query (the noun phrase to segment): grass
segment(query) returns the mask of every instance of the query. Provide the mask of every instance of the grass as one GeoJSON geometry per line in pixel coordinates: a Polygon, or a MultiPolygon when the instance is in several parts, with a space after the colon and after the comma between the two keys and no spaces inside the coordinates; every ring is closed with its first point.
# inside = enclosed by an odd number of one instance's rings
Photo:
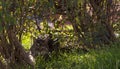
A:
{"type": "Polygon", "coordinates": [[[91,50],[91,51],[87,53],[81,52],[76,52],[76,51],[72,53],[59,53],[62,54],[57,57],[54,56],[54,54],[52,54],[51,59],[47,61],[44,60],[40,57],[39,57],[35,60],[37,61],[36,65],[36,69],[120,69],[120,45],[118,46],[114,46],[117,44],[113,44],[115,45],[112,45],[112,47],[106,47],[100,50],[91,50]]]}
{"type": "MultiPolygon", "coordinates": [[[[53,53],[50,57],[50,60],[46,61],[40,56],[36,58],[36,69],[120,69],[120,43],[113,43],[115,44],[111,44],[109,47],[105,47],[101,49],[91,50],[89,52],[85,53],[81,51],[79,51],[79,52],[75,50],[74,52],[70,53],[59,53],[61,54],[56,57],[55,53],[54,55],[53,53]]],[[[27,37],[24,37],[23,42],[27,42],[22,44],[25,45],[23,44],[27,44],[25,46],[25,49],[29,49],[30,47],[30,43],[31,43],[29,39],[28,38],[28,37],[30,38],[29,36],[27,37]]],[[[29,69],[28,67],[27,69],[29,69]]]]}
{"type": "MultiPolygon", "coordinates": [[[[55,54],[50,55],[50,59],[47,61],[46,61],[40,56],[36,58],[36,69],[120,69],[120,43],[116,43],[112,44],[110,46],[101,48],[102,49],[90,50],[89,52],[85,53],[83,51],[79,51],[79,53],[76,49],[74,52],[70,53],[59,53],[58,57],[57,55],[57,58],[55,54]]],[[[30,38],[30,34],[29,37],[27,33],[26,35],[28,36],[24,36],[22,40],[24,42],[22,42],[25,49],[27,50],[29,49],[31,44],[29,43],[31,43],[30,38]]],[[[28,67],[27,69],[29,69],[28,67]]]]}

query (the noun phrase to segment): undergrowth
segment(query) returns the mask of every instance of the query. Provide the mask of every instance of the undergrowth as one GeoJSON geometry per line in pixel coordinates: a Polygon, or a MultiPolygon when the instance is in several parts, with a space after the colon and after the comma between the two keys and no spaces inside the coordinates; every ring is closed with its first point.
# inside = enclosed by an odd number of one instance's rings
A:
{"type": "Polygon", "coordinates": [[[45,61],[42,57],[37,57],[36,60],[36,69],[120,69],[120,44],[118,43],[111,45],[111,47],[105,47],[101,49],[97,50],[90,50],[89,52],[85,53],[81,51],[78,52],[76,51],[69,53],[60,53],[56,58],[56,55],[54,54],[51,55],[49,59],[50,60],[45,61]]]}
{"type": "MultiPolygon", "coordinates": [[[[53,53],[52,55],[51,53],[49,59],[45,61],[44,58],[43,58],[40,56],[39,55],[36,59],[36,66],[35,66],[36,68],[34,69],[120,69],[120,43],[118,42],[116,43],[114,43],[108,46],[104,46],[100,49],[97,49],[91,50],[88,52],[84,52],[80,50],[81,51],[75,50],[74,49],[71,53],[63,52],[65,53],[61,52],[58,54],[57,55],[53,53]]],[[[26,50],[30,48],[30,44],[31,42],[29,41],[30,37],[28,35],[28,37],[26,36],[27,37],[23,39],[24,41],[23,40],[23,45],[25,45],[25,48],[26,50]],[[29,39],[27,38],[29,37],[29,39]]],[[[27,69],[29,69],[28,67],[27,69]]]]}

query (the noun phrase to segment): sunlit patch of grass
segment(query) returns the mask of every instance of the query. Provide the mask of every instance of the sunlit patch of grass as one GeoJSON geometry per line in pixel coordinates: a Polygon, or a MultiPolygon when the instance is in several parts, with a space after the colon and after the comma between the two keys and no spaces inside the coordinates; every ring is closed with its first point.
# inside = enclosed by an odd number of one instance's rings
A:
{"type": "Polygon", "coordinates": [[[32,41],[30,33],[26,33],[26,34],[22,36],[22,43],[23,47],[27,50],[30,49],[31,45],[32,45],[32,41]]]}

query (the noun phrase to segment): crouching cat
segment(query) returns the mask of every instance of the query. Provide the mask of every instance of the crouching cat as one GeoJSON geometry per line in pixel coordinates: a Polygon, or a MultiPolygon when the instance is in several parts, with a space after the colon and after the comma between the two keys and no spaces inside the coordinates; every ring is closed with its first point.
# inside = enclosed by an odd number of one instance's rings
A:
{"type": "Polygon", "coordinates": [[[49,58],[49,54],[53,52],[54,51],[58,51],[59,47],[59,43],[57,39],[53,39],[51,34],[46,34],[43,36],[41,35],[35,39],[34,39],[32,47],[30,48],[31,54],[34,58],[35,57],[41,55],[42,55],[45,60],[49,58]]]}

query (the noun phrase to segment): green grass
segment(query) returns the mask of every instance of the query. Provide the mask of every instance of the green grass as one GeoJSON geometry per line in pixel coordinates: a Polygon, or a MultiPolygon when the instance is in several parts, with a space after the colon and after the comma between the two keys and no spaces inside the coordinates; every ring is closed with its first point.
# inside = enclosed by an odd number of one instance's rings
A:
{"type": "MultiPolygon", "coordinates": [[[[36,58],[36,69],[120,69],[120,43],[115,43],[113,44],[112,44],[108,46],[103,47],[102,49],[90,50],[89,52],[85,53],[81,51],[77,52],[78,51],[75,51],[71,53],[59,53],[61,54],[56,57],[55,54],[53,54],[50,56],[50,60],[46,61],[41,57],[40,56],[36,58]]],[[[25,34],[27,35],[23,36],[22,43],[25,49],[27,50],[29,49],[31,45],[30,42],[31,44],[30,36],[29,34],[25,34]]],[[[29,69],[28,67],[27,69],[29,69]]]]}
{"type": "Polygon", "coordinates": [[[60,55],[57,57],[56,57],[53,55],[52,55],[50,60],[49,61],[45,61],[40,57],[39,57],[35,60],[37,61],[36,65],[36,69],[120,69],[120,45],[119,46],[115,46],[118,44],[114,44],[114,45],[111,46],[113,47],[106,47],[100,50],[101,49],[97,50],[91,50],[90,52],[86,53],[81,52],[65,53],[59,53],[62,55],[60,55]]]}

